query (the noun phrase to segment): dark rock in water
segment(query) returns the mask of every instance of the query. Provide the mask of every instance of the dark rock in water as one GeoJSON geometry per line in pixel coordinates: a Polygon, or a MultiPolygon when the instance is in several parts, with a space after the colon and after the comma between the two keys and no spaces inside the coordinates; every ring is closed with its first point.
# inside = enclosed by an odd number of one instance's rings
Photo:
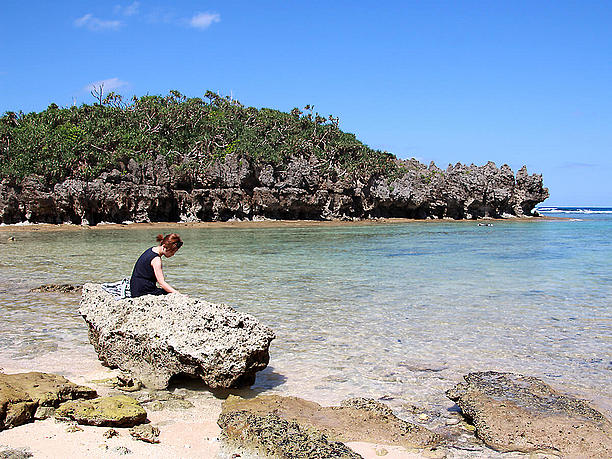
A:
{"type": "Polygon", "coordinates": [[[30,292],[43,293],[50,293],[48,292],[57,293],[80,293],[83,287],[79,285],[65,284],[45,284],[38,287],[31,289],[30,292]]]}
{"type": "Polygon", "coordinates": [[[399,366],[407,369],[413,372],[440,372],[448,368],[446,364],[430,364],[419,362],[402,361],[398,363],[399,366]]]}
{"type": "Polygon", "coordinates": [[[592,408],[584,401],[559,393],[537,378],[510,373],[489,372],[469,373],[463,382],[447,392],[447,396],[458,404],[467,418],[472,421],[476,429],[476,435],[492,448],[504,452],[514,451],[527,452],[550,452],[568,457],[612,458],[612,423],[599,412],[592,408]]]}
{"type": "Polygon", "coordinates": [[[257,454],[257,457],[270,458],[297,459],[324,459],[328,458],[351,459],[361,458],[361,456],[351,450],[342,443],[329,441],[326,436],[313,429],[306,429],[295,422],[288,421],[275,414],[258,415],[245,411],[234,411],[220,414],[218,423],[222,430],[222,437],[225,443],[231,447],[257,454]]]}
{"type": "Polygon", "coordinates": [[[264,369],[269,361],[269,344],[275,336],[271,329],[261,324],[252,316],[238,312],[228,306],[215,304],[178,294],[132,298],[117,301],[97,284],[84,284],[80,312],[89,326],[89,337],[99,357],[106,365],[127,371],[149,388],[165,388],[172,376],[182,374],[200,377],[210,388],[224,388],[246,386],[253,384],[257,372],[264,369]]]}
{"type": "Polygon", "coordinates": [[[398,445],[411,448],[420,448],[437,445],[441,440],[440,436],[421,426],[404,421],[396,417],[388,407],[382,403],[371,399],[358,398],[345,401],[340,407],[324,407],[316,403],[294,397],[268,396],[259,396],[252,399],[246,399],[230,396],[223,404],[223,413],[243,411],[262,416],[272,413],[286,420],[296,422],[304,428],[316,429],[331,439],[343,442],[354,441],[363,441],[393,445],[398,445]]]}
{"type": "Polygon", "coordinates": [[[123,395],[115,396],[103,397],[91,400],[83,400],[67,402],[61,405],[56,411],[55,416],[59,419],[71,419],[80,424],[87,425],[113,427],[131,427],[145,422],[147,417],[146,411],[142,407],[135,399],[123,395]]]}
{"type": "Polygon", "coordinates": [[[159,428],[155,427],[150,424],[144,424],[130,429],[130,434],[134,439],[149,443],[160,443],[158,438],[160,433],[159,428]]]}
{"type": "Polygon", "coordinates": [[[58,375],[36,372],[9,374],[0,373],[0,430],[17,426],[34,420],[37,413],[39,418],[45,417],[42,412],[50,413],[45,408],[58,407],[62,402],[82,398],[92,398],[97,396],[96,391],[84,386],[77,385],[58,375]]]}

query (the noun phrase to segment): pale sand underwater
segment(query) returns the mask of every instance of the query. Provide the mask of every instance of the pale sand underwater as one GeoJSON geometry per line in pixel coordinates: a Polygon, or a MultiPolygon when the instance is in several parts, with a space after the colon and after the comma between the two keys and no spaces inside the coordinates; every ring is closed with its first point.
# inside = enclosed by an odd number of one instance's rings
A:
{"type": "MultiPolygon", "coordinates": [[[[100,365],[87,337],[86,327],[76,311],[78,296],[29,293],[29,289],[46,282],[82,282],[118,279],[128,273],[135,258],[159,232],[178,231],[187,242],[181,253],[164,265],[170,281],[192,295],[227,304],[255,316],[275,330],[279,337],[272,343],[270,367],[261,373],[249,394],[264,393],[298,396],[331,406],[350,396],[382,397],[401,417],[410,418],[406,405],[417,404],[433,415],[423,424],[432,429],[443,425],[453,404],[443,394],[467,372],[483,370],[513,371],[541,377],[555,388],[590,400],[609,416],[612,411],[610,396],[611,326],[608,224],[547,219],[493,221],[493,227],[478,227],[476,222],[417,221],[354,222],[238,222],[203,224],[102,225],[95,228],[47,225],[0,227],[7,238],[0,239],[5,255],[0,262],[0,290],[3,296],[0,365],[7,372],[39,370],[63,374],[78,384],[101,378],[110,372],[100,365]]],[[[126,436],[119,437],[128,448],[145,448],[147,457],[160,450],[180,457],[218,447],[216,422],[221,400],[199,388],[190,397],[203,409],[184,412],[188,424],[182,423],[183,412],[152,412],[162,431],[161,445],[142,445],[126,436]],[[215,433],[200,437],[187,424],[215,433]]],[[[83,448],[77,455],[109,455],[101,449],[103,428],[85,427],[83,432],[60,432],[62,424],[50,435],[38,430],[54,421],[43,421],[0,433],[0,444],[26,446],[18,442],[38,438],[60,446],[83,448]]],[[[411,457],[416,453],[404,450],[399,457],[411,457]]],[[[484,457],[497,454],[483,448],[484,457]]]]}

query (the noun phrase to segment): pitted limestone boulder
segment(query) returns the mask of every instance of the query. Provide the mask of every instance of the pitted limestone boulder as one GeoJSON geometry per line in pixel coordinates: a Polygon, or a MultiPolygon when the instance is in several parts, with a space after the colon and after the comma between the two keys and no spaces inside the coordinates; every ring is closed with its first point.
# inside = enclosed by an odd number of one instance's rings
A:
{"type": "Polygon", "coordinates": [[[612,423],[601,413],[584,401],[558,392],[537,378],[518,374],[489,371],[473,373],[464,376],[465,381],[458,384],[447,392],[447,396],[458,404],[467,418],[472,421],[476,429],[476,435],[492,448],[503,452],[518,451],[527,453],[546,452],[568,457],[612,458],[612,423]]]}
{"type": "Polygon", "coordinates": [[[101,361],[107,366],[120,368],[143,382],[145,386],[158,389],[167,387],[171,376],[183,374],[201,378],[210,388],[225,388],[247,386],[253,384],[257,372],[265,368],[269,361],[269,346],[275,335],[271,329],[261,324],[252,316],[238,312],[226,305],[211,303],[179,294],[159,296],[146,295],[142,297],[116,300],[98,284],[84,284],[80,307],[80,312],[89,327],[89,337],[101,361]]]}

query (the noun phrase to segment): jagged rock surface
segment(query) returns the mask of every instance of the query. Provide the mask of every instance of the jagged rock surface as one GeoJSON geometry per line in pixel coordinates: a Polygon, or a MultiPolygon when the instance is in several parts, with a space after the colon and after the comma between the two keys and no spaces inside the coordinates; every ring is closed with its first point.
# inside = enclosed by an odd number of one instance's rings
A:
{"type": "Polygon", "coordinates": [[[326,436],[313,429],[306,429],[295,422],[288,421],[275,414],[258,415],[245,411],[234,411],[221,414],[218,420],[218,424],[222,430],[222,437],[226,445],[233,449],[237,449],[262,458],[305,459],[325,459],[329,458],[348,459],[357,459],[362,457],[351,450],[347,446],[340,442],[329,441],[326,436]]]}
{"type": "Polygon", "coordinates": [[[428,167],[416,160],[398,161],[402,171],[394,178],[362,172],[349,173],[330,166],[317,158],[296,156],[285,165],[257,164],[236,154],[229,154],[198,174],[189,175],[180,167],[168,166],[162,156],[141,165],[132,160],[120,170],[107,172],[90,182],[74,179],[68,179],[49,188],[40,177],[28,176],[20,184],[5,180],[0,183],[0,223],[28,222],[95,224],[102,222],[197,221],[223,221],[231,219],[341,219],[386,217],[467,219],[481,217],[521,216],[530,215],[535,205],[548,197],[548,190],[542,186],[542,175],[529,175],[524,166],[515,174],[506,164],[498,169],[492,161],[483,166],[466,166],[458,163],[443,170],[432,164],[428,167]]]}
{"type": "Polygon", "coordinates": [[[89,326],[89,337],[99,357],[106,365],[119,368],[130,373],[148,387],[161,389],[167,387],[170,378],[175,375],[184,374],[199,377],[211,388],[224,388],[246,386],[254,383],[256,372],[265,368],[269,361],[269,344],[275,336],[271,329],[262,325],[252,316],[238,312],[229,306],[215,304],[178,294],[155,296],[149,295],[117,301],[97,284],[84,284],[79,311],[89,326]]]}
{"type": "Polygon", "coordinates": [[[535,452],[549,452],[566,457],[612,458],[612,425],[609,420],[585,402],[559,393],[537,378],[510,373],[489,372],[469,373],[463,382],[447,392],[447,396],[458,404],[467,418],[472,421],[476,429],[476,435],[492,448],[502,452],[517,451],[528,453],[535,452]]]}
{"type": "Polygon", "coordinates": [[[96,391],[87,387],[77,385],[58,375],[36,372],[8,374],[0,373],[0,431],[4,429],[18,426],[39,418],[44,418],[40,413],[47,412],[46,408],[58,407],[62,402],[82,398],[89,399],[97,396],[96,391]]]}
{"type": "Polygon", "coordinates": [[[270,396],[261,395],[252,399],[243,399],[231,396],[224,402],[222,412],[224,414],[243,411],[260,416],[265,416],[271,413],[283,419],[296,423],[304,428],[315,429],[331,439],[342,442],[363,441],[415,448],[435,446],[442,440],[440,436],[424,427],[401,420],[394,415],[389,407],[375,400],[359,398],[344,401],[340,407],[325,407],[313,402],[294,397],[270,396]]]}

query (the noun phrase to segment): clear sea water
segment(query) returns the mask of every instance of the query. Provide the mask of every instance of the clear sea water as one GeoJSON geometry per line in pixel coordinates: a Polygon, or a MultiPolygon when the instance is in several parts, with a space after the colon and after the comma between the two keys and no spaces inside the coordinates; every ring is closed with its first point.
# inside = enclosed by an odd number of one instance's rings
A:
{"type": "Polygon", "coordinates": [[[453,405],[443,393],[470,371],[492,370],[517,372],[540,377],[558,389],[593,401],[608,414],[612,411],[612,213],[594,213],[574,208],[570,213],[555,208],[542,213],[566,219],[548,219],[492,221],[492,226],[478,226],[476,222],[433,221],[383,224],[261,227],[169,227],[161,229],[82,229],[71,231],[0,232],[0,368],[23,367],[75,375],[97,364],[96,354],[88,342],[86,326],[77,312],[79,296],[28,292],[43,283],[75,283],[113,281],[129,275],[136,258],[153,243],[156,232],[178,230],[186,243],[177,256],[163,261],[167,280],[184,293],[251,313],[276,331],[269,368],[259,374],[253,391],[299,396],[331,405],[353,395],[386,399],[399,413],[408,415],[413,404],[444,416],[453,405]]]}

